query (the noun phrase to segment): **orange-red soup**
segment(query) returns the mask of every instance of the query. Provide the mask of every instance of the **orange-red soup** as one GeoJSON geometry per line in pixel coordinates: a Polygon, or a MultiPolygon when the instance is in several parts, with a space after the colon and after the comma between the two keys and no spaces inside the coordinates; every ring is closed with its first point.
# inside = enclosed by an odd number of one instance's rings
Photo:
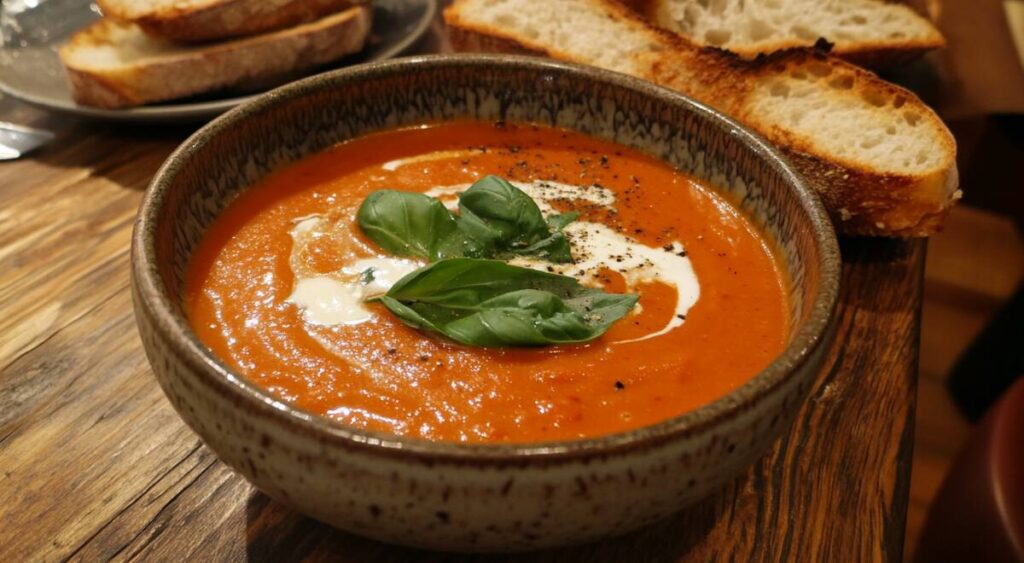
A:
{"type": "MultiPolygon", "coordinates": [[[[764,236],[726,200],[690,177],[636,151],[573,133],[541,126],[460,122],[383,132],[352,140],[277,171],[240,196],[212,226],[197,250],[187,276],[186,309],[193,328],[212,351],[254,383],[300,408],[359,427],[432,440],[471,442],[533,442],[598,436],[650,425],[707,404],[742,385],[781,352],[787,339],[785,277],[764,236]],[[380,305],[369,304],[374,317],[360,325],[327,327],[307,324],[296,304],[286,302],[295,282],[289,261],[295,220],[315,213],[351,218],[351,226],[321,241],[304,257],[316,272],[332,272],[378,248],[363,237],[353,216],[365,196],[380,188],[424,192],[434,186],[470,183],[490,173],[515,181],[549,180],[580,185],[600,184],[617,194],[616,215],[578,205],[582,220],[601,222],[652,248],[678,241],[684,245],[700,283],[700,297],[679,327],[659,337],[619,344],[657,331],[675,312],[675,288],[658,281],[639,285],[640,307],[595,341],[575,346],[486,349],[457,345],[407,327],[380,305]],[[388,169],[383,163],[440,151],[454,151],[451,156],[388,169]]],[[[623,276],[609,270],[605,291],[625,292],[623,276]]]]}

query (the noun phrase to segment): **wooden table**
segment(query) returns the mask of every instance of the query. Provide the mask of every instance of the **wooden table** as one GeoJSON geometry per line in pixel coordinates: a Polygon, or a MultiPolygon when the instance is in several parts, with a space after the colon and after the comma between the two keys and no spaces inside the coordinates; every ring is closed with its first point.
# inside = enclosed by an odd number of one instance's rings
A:
{"type": "Polygon", "coordinates": [[[50,115],[0,97],[0,120],[43,125],[59,131],[59,140],[25,160],[0,164],[0,561],[131,559],[215,561],[260,560],[425,561],[900,561],[910,480],[925,242],[921,241],[843,240],[844,263],[836,343],[794,427],[768,455],[714,497],[656,526],[593,545],[523,556],[465,557],[419,552],[373,542],[328,528],[270,500],[217,460],[176,415],[151,374],[136,332],[128,286],[130,230],[142,192],[159,165],[194,128],[113,125],[50,115]]]}

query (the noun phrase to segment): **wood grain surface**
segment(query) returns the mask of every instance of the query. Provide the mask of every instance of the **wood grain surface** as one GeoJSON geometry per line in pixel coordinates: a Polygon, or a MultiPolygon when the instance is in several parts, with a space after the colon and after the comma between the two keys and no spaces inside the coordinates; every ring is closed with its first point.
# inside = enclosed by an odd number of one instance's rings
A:
{"type": "Polygon", "coordinates": [[[469,557],[413,551],[358,538],[312,521],[268,499],[221,463],[179,419],[153,379],[136,332],[128,286],[128,249],[131,224],[144,187],[168,153],[192,131],[188,128],[114,126],[49,115],[0,99],[0,119],[45,125],[59,131],[58,141],[29,158],[0,166],[0,561],[106,560],[231,561],[331,560],[350,561],[900,561],[908,500],[917,371],[919,318],[925,246],[923,241],[843,240],[844,264],[836,343],[794,427],[767,456],[717,494],[682,514],[643,530],[587,546],[516,556],[469,557]]]}

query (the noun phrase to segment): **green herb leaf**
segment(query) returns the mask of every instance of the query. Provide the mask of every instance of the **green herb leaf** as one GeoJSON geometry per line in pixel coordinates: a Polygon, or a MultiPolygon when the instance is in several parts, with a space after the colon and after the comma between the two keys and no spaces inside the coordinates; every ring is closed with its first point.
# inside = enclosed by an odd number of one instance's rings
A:
{"type": "Polygon", "coordinates": [[[460,229],[469,236],[501,250],[516,248],[523,248],[550,234],[547,223],[536,203],[524,192],[503,179],[493,175],[489,175],[476,182],[459,196],[459,209],[461,214],[460,229]]]}
{"type": "Polygon", "coordinates": [[[509,258],[509,254],[523,256],[534,256],[555,263],[567,263],[572,261],[571,250],[571,246],[568,240],[563,233],[557,232],[544,239],[525,248],[517,250],[508,254],[501,254],[497,257],[509,258]]]}
{"type": "Polygon", "coordinates": [[[579,213],[575,211],[549,216],[547,220],[549,227],[553,232],[546,238],[516,252],[516,254],[527,256],[536,256],[551,262],[560,263],[572,262],[571,246],[568,240],[561,231],[569,224],[579,217],[579,213]]]}
{"type": "Polygon", "coordinates": [[[570,245],[558,228],[551,227],[534,200],[521,190],[500,177],[489,175],[475,183],[459,197],[460,216],[457,221],[458,229],[471,239],[478,242],[480,247],[487,251],[486,257],[502,258],[517,255],[535,256],[554,262],[562,263],[571,261],[570,245]]]}
{"type": "Polygon", "coordinates": [[[526,193],[499,177],[486,176],[460,195],[460,215],[454,215],[437,199],[422,194],[389,190],[376,191],[366,198],[357,213],[357,220],[364,233],[383,249],[395,255],[420,257],[431,261],[455,257],[508,258],[514,256],[532,256],[558,263],[571,262],[571,246],[560,230],[577,217],[577,212],[555,215],[546,220],[537,205],[526,193]]]}
{"type": "Polygon", "coordinates": [[[612,294],[582,286],[574,278],[514,266],[495,260],[456,258],[440,261],[422,268],[402,278],[379,301],[406,323],[416,328],[440,333],[462,344],[487,347],[496,346],[564,344],[593,340],[603,334],[609,326],[627,314],[637,302],[638,296],[629,294],[612,294]]]}
{"type": "Polygon", "coordinates": [[[390,190],[381,190],[372,193],[364,200],[357,213],[358,224],[366,235],[383,249],[398,256],[413,256],[433,261],[446,257],[463,255],[463,238],[457,228],[456,219],[440,201],[423,194],[390,190]]]}
{"type": "Polygon", "coordinates": [[[572,211],[560,214],[552,215],[547,218],[547,222],[550,228],[557,231],[561,231],[567,226],[579,217],[580,213],[576,211],[572,211]]]}

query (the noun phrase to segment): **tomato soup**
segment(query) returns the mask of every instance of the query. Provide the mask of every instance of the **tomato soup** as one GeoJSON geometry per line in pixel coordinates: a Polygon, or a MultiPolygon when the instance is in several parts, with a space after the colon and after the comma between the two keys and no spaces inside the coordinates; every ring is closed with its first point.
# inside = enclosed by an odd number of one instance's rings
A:
{"type": "MultiPolygon", "coordinates": [[[[195,252],[186,280],[186,312],[194,329],[210,350],[255,384],[302,409],[358,427],[431,440],[459,442],[533,442],[596,437],[653,424],[707,404],[744,384],[782,352],[788,338],[785,275],[766,238],[727,200],[702,183],[646,155],[600,140],[546,126],[466,121],[381,132],[352,140],[276,171],[245,192],[215,221],[195,252]],[[577,227],[565,227],[575,262],[557,265],[557,271],[608,292],[640,295],[633,309],[596,339],[581,344],[507,347],[472,347],[409,326],[378,302],[359,303],[356,316],[331,316],[308,302],[321,281],[333,287],[360,274],[352,265],[386,259],[389,254],[372,242],[356,223],[356,212],[370,193],[384,189],[431,194],[451,207],[460,190],[488,175],[497,175],[521,187],[549,212],[578,212],[577,227]],[[584,248],[598,237],[607,245],[584,248]]],[[[523,259],[528,266],[556,271],[554,266],[523,259]]],[[[389,272],[384,277],[400,277],[405,271],[389,272]]]]}

